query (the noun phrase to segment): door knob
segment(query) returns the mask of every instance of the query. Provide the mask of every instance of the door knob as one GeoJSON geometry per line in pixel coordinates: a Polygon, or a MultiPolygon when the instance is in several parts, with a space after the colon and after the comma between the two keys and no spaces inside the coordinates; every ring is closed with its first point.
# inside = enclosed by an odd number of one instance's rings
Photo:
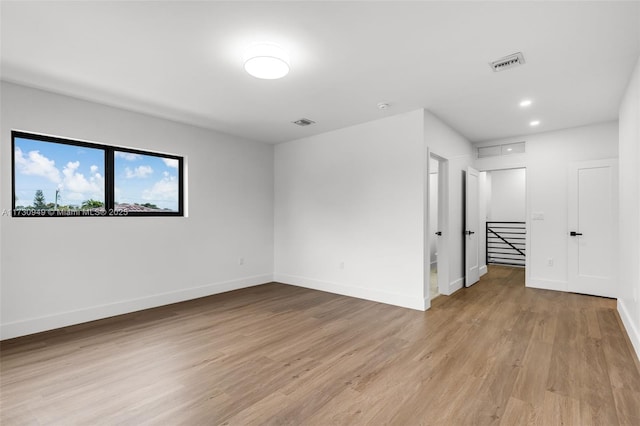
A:
{"type": "Polygon", "coordinates": [[[437,231],[436,233],[435,231],[435,235],[440,236],[442,235],[442,232],[441,231],[437,231]]]}
{"type": "Polygon", "coordinates": [[[571,231],[570,234],[570,236],[581,236],[584,234],[576,232],[575,231],[571,231]]]}
{"type": "Polygon", "coordinates": [[[471,235],[476,233],[473,231],[468,230],[464,232],[466,236],[467,235],[471,235]]]}

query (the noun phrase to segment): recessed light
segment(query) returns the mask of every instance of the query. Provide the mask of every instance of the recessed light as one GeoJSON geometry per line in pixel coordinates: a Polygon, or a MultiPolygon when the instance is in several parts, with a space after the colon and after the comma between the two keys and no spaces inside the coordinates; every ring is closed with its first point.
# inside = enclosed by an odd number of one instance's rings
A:
{"type": "Polygon", "coordinates": [[[530,122],[529,125],[533,127],[537,126],[541,123],[540,122],[539,120],[534,120],[530,122]]]}
{"type": "Polygon", "coordinates": [[[278,79],[287,75],[290,69],[288,56],[285,50],[276,44],[268,43],[257,43],[252,45],[245,51],[244,58],[244,69],[251,75],[257,78],[264,79],[278,79]]]}
{"type": "Polygon", "coordinates": [[[525,108],[525,107],[529,107],[532,103],[533,102],[529,99],[523,99],[519,104],[519,106],[525,108]]]}

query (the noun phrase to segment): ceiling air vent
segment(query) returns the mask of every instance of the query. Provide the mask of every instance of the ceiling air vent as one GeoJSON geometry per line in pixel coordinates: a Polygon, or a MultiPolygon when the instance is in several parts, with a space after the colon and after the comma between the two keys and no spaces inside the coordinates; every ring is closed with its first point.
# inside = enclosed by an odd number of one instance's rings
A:
{"type": "Polygon", "coordinates": [[[524,64],[525,62],[522,52],[518,52],[489,63],[494,72],[502,71],[508,69],[524,64]]]}
{"type": "Polygon", "coordinates": [[[309,119],[303,118],[300,119],[293,122],[293,123],[299,126],[303,126],[302,127],[310,125],[315,123],[315,122],[309,119]]]}

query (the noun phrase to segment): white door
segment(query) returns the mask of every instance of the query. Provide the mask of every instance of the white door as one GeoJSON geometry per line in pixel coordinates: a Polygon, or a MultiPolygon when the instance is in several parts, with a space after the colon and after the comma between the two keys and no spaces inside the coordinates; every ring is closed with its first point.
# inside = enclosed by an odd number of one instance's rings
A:
{"type": "Polygon", "coordinates": [[[600,160],[598,161],[582,162],[571,165],[569,179],[569,202],[568,206],[569,220],[568,264],[569,270],[568,291],[573,292],[608,297],[618,297],[615,282],[615,274],[617,219],[617,173],[616,160],[600,160]]]}
{"type": "Polygon", "coordinates": [[[465,286],[468,287],[479,281],[479,211],[479,172],[468,166],[466,176],[465,213],[465,229],[464,233],[465,243],[465,265],[466,269],[465,280],[465,286]]]}

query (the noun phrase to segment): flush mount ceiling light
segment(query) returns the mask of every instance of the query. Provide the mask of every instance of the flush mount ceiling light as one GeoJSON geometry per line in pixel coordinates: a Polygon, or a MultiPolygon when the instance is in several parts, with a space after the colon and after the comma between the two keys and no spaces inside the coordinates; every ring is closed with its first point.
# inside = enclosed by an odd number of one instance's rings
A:
{"type": "Polygon", "coordinates": [[[265,79],[278,79],[287,75],[290,69],[289,64],[289,58],[286,51],[278,45],[270,43],[257,43],[252,45],[246,50],[243,58],[245,71],[256,78],[265,79]]]}
{"type": "Polygon", "coordinates": [[[529,99],[523,99],[519,104],[519,106],[525,108],[525,107],[529,107],[532,103],[533,102],[529,99]]]}
{"type": "Polygon", "coordinates": [[[539,120],[534,120],[530,122],[529,125],[533,127],[537,126],[541,123],[540,122],[539,120]]]}

